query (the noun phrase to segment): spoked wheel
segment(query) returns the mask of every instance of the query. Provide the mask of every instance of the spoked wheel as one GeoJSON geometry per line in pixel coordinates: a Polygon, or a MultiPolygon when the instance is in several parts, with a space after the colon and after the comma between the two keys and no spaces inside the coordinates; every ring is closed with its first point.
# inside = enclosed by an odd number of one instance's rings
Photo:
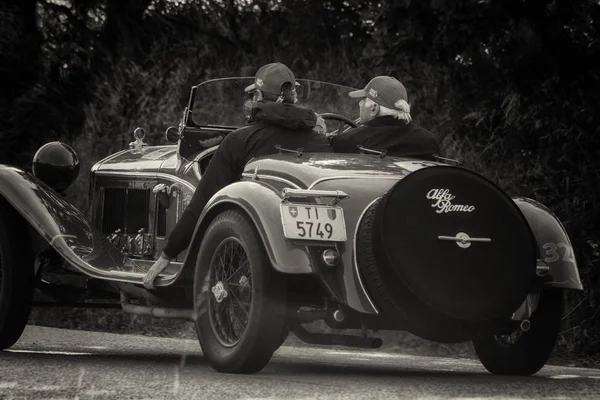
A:
{"type": "Polygon", "coordinates": [[[552,288],[543,290],[540,296],[539,305],[530,320],[531,325],[529,331],[524,331],[518,327],[510,332],[497,333],[473,341],[475,350],[484,367],[493,374],[517,375],[531,375],[536,373],[545,365],[553,350],[559,333],[564,305],[563,289],[552,288]]]}
{"type": "Polygon", "coordinates": [[[285,326],[285,301],[286,289],[284,277],[272,268],[258,233],[250,221],[238,210],[228,210],[217,216],[207,230],[200,249],[195,273],[194,292],[194,305],[197,317],[196,323],[199,340],[206,358],[212,367],[219,372],[236,373],[252,373],[260,371],[268,363],[274,352],[280,345],[285,326]]]}
{"type": "Polygon", "coordinates": [[[0,351],[9,348],[18,341],[24,330],[30,314],[33,291],[33,261],[27,223],[4,199],[0,197],[0,351]]]}
{"type": "Polygon", "coordinates": [[[252,289],[251,274],[247,254],[241,242],[236,238],[229,238],[221,242],[214,255],[209,272],[211,293],[209,297],[209,314],[210,324],[216,339],[225,347],[232,347],[237,344],[247,328],[252,300],[252,289]]]}

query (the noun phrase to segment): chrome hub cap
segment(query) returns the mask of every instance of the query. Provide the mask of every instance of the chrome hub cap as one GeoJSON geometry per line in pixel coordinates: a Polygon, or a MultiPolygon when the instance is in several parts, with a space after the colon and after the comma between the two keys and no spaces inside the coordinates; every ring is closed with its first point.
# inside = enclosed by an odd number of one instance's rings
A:
{"type": "Polygon", "coordinates": [[[215,286],[213,286],[211,290],[214,296],[216,301],[220,304],[228,295],[227,291],[223,283],[219,281],[215,286]]]}

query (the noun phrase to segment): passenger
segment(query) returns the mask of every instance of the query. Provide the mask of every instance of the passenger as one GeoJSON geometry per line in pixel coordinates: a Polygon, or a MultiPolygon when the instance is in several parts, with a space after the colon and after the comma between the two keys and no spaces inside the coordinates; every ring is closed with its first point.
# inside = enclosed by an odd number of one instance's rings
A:
{"type": "Polygon", "coordinates": [[[175,258],[188,247],[200,215],[208,201],[215,193],[227,185],[240,180],[245,165],[253,158],[278,152],[275,146],[280,145],[285,148],[294,150],[300,148],[305,152],[333,152],[328,139],[323,135],[315,131],[317,116],[312,110],[300,108],[293,104],[297,102],[296,89],[296,82],[293,72],[282,63],[272,63],[263,66],[256,73],[254,84],[247,87],[245,91],[252,94],[253,102],[249,123],[245,126],[229,133],[220,144],[197,187],[193,196],[170,235],[161,255],[146,274],[143,283],[147,289],[153,289],[156,277],[167,268],[171,260],[175,258]]]}
{"type": "Polygon", "coordinates": [[[354,153],[359,152],[358,145],[373,150],[381,151],[385,149],[387,155],[403,157],[412,157],[435,161],[434,154],[440,155],[439,139],[435,134],[412,123],[408,101],[407,92],[403,84],[393,77],[385,76],[377,76],[370,81],[364,89],[350,92],[349,96],[353,98],[360,98],[360,120],[361,126],[349,130],[331,138],[335,153],[354,153]]]}

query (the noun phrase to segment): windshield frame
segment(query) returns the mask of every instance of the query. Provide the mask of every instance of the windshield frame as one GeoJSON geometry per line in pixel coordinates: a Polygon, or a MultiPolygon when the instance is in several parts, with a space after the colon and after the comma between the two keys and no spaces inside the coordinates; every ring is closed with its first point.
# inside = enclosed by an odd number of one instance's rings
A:
{"type": "MultiPolygon", "coordinates": [[[[235,76],[228,77],[209,79],[191,87],[187,108],[186,106],[182,122],[183,127],[224,129],[231,130],[237,129],[243,126],[230,125],[208,124],[198,123],[193,117],[198,95],[197,94],[198,90],[205,86],[220,82],[240,80],[244,81],[247,80],[249,85],[254,83],[255,76],[235,76]]],[[[347,92],[358,90],[357,88],[329,82],[304,78],[295,80],[301,84],[319,84],[329,88],[338,88],[342,91],[347,92]]],[[[239,95],[241,99],[249,95],[242,90],[239,95]]],[[[357,99],[347,97],[348,102],[352,102],[357,99]]],[[[356,100],[356,113],[358,114],[358,102],[356,100]]],[[[313,112],[319,113],[321,111],[312,109],[313,112]]],[[[201,111],[201,104],[197,109],[201,111]]],[[[332,111],[323,111],[327,113],[332,111]]],[[[300,99],[299,103],[303,103],[300,99]]],[[[350,116],[339,114],[346,116],[350,118],[350,116]]],[[[231,112],[236,111],[232,109],[231,112]]]]}

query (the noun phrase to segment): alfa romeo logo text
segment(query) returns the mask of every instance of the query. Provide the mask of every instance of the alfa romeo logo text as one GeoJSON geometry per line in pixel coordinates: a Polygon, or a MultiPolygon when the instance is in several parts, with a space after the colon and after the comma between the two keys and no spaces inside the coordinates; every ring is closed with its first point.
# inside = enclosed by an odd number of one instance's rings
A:
{"type": "Polygon", "coordinates": [[[430,206],[437,208],[436,213],[461,212],[471,212],[475,210],[474,206],[470,205],[452,204],[452,202],[455,198],[448,189],[431,189],[427,194],[425,198],[436,201],[430,206]]]}

